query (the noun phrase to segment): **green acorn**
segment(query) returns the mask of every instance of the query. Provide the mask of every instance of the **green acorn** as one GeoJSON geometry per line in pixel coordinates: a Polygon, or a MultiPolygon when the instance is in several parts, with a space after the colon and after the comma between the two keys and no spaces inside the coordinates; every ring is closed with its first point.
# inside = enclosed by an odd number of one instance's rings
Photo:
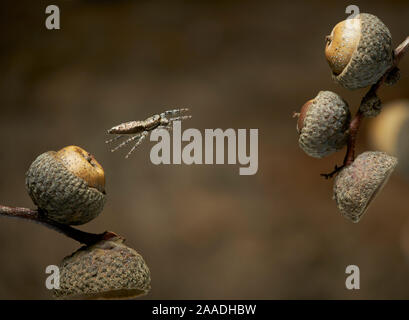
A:
{"type": "Polygon", "coordinates": [[[310,100],[304,104],[300,112],[297,124],[297,130],[299,134],[299,146],[309,155],[316,158],[321,158],[333,153],[343,148],[346,144],[348,136],[348,131],[351,116],[348,105],[339,95],[330,91],[320,91],[314,99],[310,100]]]}

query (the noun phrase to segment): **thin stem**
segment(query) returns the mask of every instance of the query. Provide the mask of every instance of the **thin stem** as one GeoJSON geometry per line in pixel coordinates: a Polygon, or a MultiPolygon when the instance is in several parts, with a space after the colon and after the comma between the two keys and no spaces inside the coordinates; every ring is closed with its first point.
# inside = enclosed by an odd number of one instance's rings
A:
{"type": "Polygon", "coordinates": [[[96,243],[102,240],[107,240],[114,237],[118,237],[114,232],[106,231],[100,234],[95,234],[82,231],[74,228],[68,225],[65,225],[51,220],[45,217],[44,213],[40,209],[35,210],[27,208],[19,207],[12,207],[0,205],[0,215],[17,218],[29,220],[40,224],[46,227],[63,234],[83,244],[87,245],[91,245],[96,243]]]}
{"type": "Polygon", "coordinates": [[[360,106],[356,114],[350,123],[349,128],[349,132],[347,145],[347,149],[343,164],[340,166],[335,166],[335,168],[332,172],[325,174],[320,174],[327,179],[331,178],[343,168],[350,165],[354,161],[355,157],[355,148],[357,137],[359,131],[360,125],[364,117],[364,115],[361,110],[361,107],[366,100],[377,95],[377,92],[384,82],[390,72],[396,68],[403,57],[409,50],[409,35],[393,52],[393,64],[385,73],[376,83],[372,85],[361,101],[360,106]]]}
{"type": "Polygon", "coordinates": [[[397,65],[402,58],[409,50],[409,36],[407,36],[405,40],[394,50],[394,65],[397,66],[397,65]]]}
{"type": "Polygon", "coordinates": [[[364,116],[361,110],[359,109],[356,114],[355,116],[350,123],[349,130],[349,134],[347,147],[347,151],[343,164],[345,166],[349,166],[354,161],[355,157],[355,148],[357,137],[357,135],[359,131],[360,125],[364,116]]]}

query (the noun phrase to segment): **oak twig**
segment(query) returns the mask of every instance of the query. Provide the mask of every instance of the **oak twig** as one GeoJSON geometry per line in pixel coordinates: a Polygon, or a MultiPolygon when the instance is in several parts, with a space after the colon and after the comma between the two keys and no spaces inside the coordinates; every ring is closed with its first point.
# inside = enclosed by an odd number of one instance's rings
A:
{"type": "Polygon", "coordinates": [[[357,112],[352,120],[351,120],[348,131],[348,136],[347,149],[343,164],[338,167],[337,164],[332,172],[325,174],[320,174],[327,179],[331,178],[343,168],[349,166],[354,161],[355,157],[355,148],[357,135],[359,131],[360,125],[364,117],[361,108],[364,102],[371,98],[376,96],[379,89],[385,81],[387,77],[392,71],[396,69],[400,61],[403,57],[409,50],[409,35],[393,52],[393,64],[385,73],[376,83],[372,85],[368,91],[362,99],[359,107],[357,112]]]}
{"type": "Polygon", "coordinates": [[[114,232],[106,231],[100,234],[95,234],[82,231],[74,228],[68,225],[65,225],[48,219],[40,209],[33,209],[18,207],[12,207],[0,205],[0,215],[17,218],[29,220],[40,224],[46,227],[63,234],[66,236],[86,245],[91,245],[96,243],[102,240],[107,240],[114,237],[118,236],[114,232]]]}

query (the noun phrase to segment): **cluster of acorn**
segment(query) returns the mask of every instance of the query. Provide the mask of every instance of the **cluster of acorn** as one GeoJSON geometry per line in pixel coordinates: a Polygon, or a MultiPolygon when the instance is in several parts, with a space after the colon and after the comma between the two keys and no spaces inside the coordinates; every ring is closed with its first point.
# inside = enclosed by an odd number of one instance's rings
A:
{"type": "MultiPolygon", "coordinates": [[[[76,146],[68,146],[56,152],[52,151],[43,153],[34,160],[26,174],[26,187],[31,198],[38,207],[43,218],[64,225],[79,225],[87,223],[99,215],[103,208],[106,200],[105,185],[105,175],[102,167],[91,154],[76,146]]],[[[134,250],[124,244],[123,237],[113,237],[108,239],[102,239],[97,243],[83,247],[71,255],[63,259],[60,269],[60,288],[53,291],[56,298],[72,299],[83,298],[126,298],[138,296],[147,293],[150,289],[150,272],[143,258],[134,250]]]]}
{"type": "MultiPolygon", "coordinates": [[[[374,85],[393,65],[394,55],[390,32],[381,20],[374,15],[363,13],[351,19],[347,19],[337,24],[326,38],[325,55],[332,71],[332,78],[339,84],[348,89],[356,89],[374,85]]],[[[350,134],[351,115],[348,103],[337,94],[329,91],[320,91],[316,97],[304,104],[298,116],[297,129],[299,136],[299,145],[308,155],[317,158],[322,158],[342,149],[347,144],[350,134]]],[[[333,190],[336,203],[342,215],[354,222],[358,222],[367,209],[371,202],[384,185],[397,164],[397,159],[383,152],[368,151],[361,154],[351,163],[341,169],[336,176],[333,190]]],[[[381,101],[375,93],[361,103],[359,112],[365,117],[375,117],[381,112],[381,101]]],[[[389,74],[385,81],[388,84],[392,84],[398,80],[398,72],[389,74]]]]}

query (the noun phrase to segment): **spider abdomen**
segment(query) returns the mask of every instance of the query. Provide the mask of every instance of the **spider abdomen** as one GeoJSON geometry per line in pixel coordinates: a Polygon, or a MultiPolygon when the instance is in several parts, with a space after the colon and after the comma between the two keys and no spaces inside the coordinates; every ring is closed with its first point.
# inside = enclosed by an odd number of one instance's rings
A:
{"type": "Polygon", "coordinates": [[[145,128],[144,121],[128,121],[130,122],[123,123],[108,130],[109,135],[110,134],[128,134],[139,133],[145,130],[145,128]]]}

